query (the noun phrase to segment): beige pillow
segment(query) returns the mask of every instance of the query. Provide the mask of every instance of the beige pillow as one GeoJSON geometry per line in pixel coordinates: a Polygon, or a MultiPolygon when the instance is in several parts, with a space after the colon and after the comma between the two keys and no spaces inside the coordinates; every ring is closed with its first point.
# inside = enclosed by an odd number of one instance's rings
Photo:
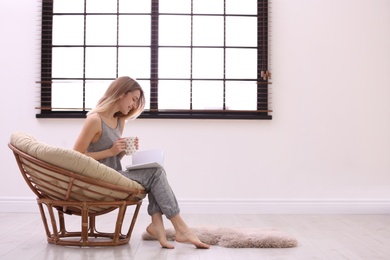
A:
{"type": "MultiPolygon", "coordinates": [[[[123,176],[113,169],[102,164],[90,157],[71,149],[54,147],[38,141],[29,134],[21,132],[16,132],[11,135],[10,143],[20,150],[36,158],[56,166],[72,172],[78,174],[97,180],[123,187],[144,190],[143,186],[136,182],[123,176]]],[[[97,200],[105,200],[110,201],[116,199],[124,199],[129,195],[122,192],[116,192],[109,189],[93,186],[85,182],[75,181],[72,191],[71,198],[75,200],[85,200],[85,198],[93,198],[97,200]]],[[[37,180],[38,186],[47,194],[51,194],[58,199],[59,194],[65,195],[69,179],[67,177],[52,173],[37,166],[29,163],[27,167],[30,167],[30,171],[35,173],[40,171],[49,172],[48,176],[37,180]],[[51,191],[45,188],[44,182],[49,182],[54,186],[58,187],[58,191],[51,191]]],[[[139,193],[138,198],[143,198],[146,196],[139,193]]]]}

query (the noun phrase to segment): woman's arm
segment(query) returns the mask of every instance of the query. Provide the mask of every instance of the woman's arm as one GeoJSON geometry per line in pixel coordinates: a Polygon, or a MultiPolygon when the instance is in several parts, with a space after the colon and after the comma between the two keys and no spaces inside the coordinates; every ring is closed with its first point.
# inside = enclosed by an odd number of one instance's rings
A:
{"type": "Polygon", "coordinates": [[[92,114],[86,118],[84,125],[74,145],[73,149],[80,152],[85,154],[95,159],[95,160],[99,160],[116,155],[125,150],[125,142],[122,138],[116,141],[110,149],[104,150],[97,152],[87,152],[87,149],[91,142],[95,142],[99,140],[101,135],[101,119],[98,114],[92,114]]]}

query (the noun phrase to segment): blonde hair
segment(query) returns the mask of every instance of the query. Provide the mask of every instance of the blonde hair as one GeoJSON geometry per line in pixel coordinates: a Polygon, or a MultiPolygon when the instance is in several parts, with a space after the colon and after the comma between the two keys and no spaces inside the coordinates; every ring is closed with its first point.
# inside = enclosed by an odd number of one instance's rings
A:
{"type": "Polygon", "coordinates": [[[118,117],[122,117],[126,119],[134,119],[138,117],[142,112],[144,108],[145,104],[145,100],[144,93],[141,87],[138,82],[134,79],[127,76],[123,76],[116,79],[112,82],[102,97],[98,102],[96,107],[87,113],[88,116],[89,114],[103,112],[107,110],[119,100],[122,96],[124,94],[138,90],[140,91],[140,97],[135,106],[128,114],[124,114],[120,112],[118,112],[113,116],[118,117]]]}

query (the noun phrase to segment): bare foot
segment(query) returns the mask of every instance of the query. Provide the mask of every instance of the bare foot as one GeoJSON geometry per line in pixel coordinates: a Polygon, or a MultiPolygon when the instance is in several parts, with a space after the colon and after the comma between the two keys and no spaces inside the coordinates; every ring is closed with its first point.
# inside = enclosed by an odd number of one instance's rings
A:
{"type": "Polygon", "coordinates": [[[175,247],[167,241],[165,230],[163,226],[162,227],[162,228],[157,225],[153,223],[151,223],[147,228],[146,230],[150,235],[158,240],[163,248],[172,249],[175,247]]]}
{"type": "Polygon", "coordinates": [[[189,229],[185,230],[187,231],[181,232],[176,231],[175,238],[176,241],[182,243],[189,243],[193,244],[199,249],[209,249],[210,247],[211,246],[200,241],[198,237],[189,229]]]}

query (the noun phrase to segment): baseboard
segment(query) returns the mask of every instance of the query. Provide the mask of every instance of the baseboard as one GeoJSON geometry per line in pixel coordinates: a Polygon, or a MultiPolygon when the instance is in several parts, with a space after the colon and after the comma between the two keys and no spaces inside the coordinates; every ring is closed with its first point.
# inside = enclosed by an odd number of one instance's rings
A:
{"type": "Polygon", "coordinates": [[[182,212],[190,214],[253,214],[390,214],[390,200],[229,200],[224,201],[220,200],[214,200],[210,201],[179,201],[182,212]]]}
{"type": "Polygon", "coordinates": [[[32,197],[0,197],[0,212],[4,213],[5,212],[29,213],[35,212],[39,212],[38,206],[37,205],[36,198],[32,197]]]}
{"type": "MultiPolygon", "coordinates": [[[[390,200],[179,200],[180,209],[182,214],[390,214],[390,200]]],[[[0,197],[0,212],[14,212],[27,213],[38,212],[38,208],[35,197],[0,197]]],[[[146,213],[148,202],[146,198],[143,203],[143,207],[141,214],[146,213]]]]}

